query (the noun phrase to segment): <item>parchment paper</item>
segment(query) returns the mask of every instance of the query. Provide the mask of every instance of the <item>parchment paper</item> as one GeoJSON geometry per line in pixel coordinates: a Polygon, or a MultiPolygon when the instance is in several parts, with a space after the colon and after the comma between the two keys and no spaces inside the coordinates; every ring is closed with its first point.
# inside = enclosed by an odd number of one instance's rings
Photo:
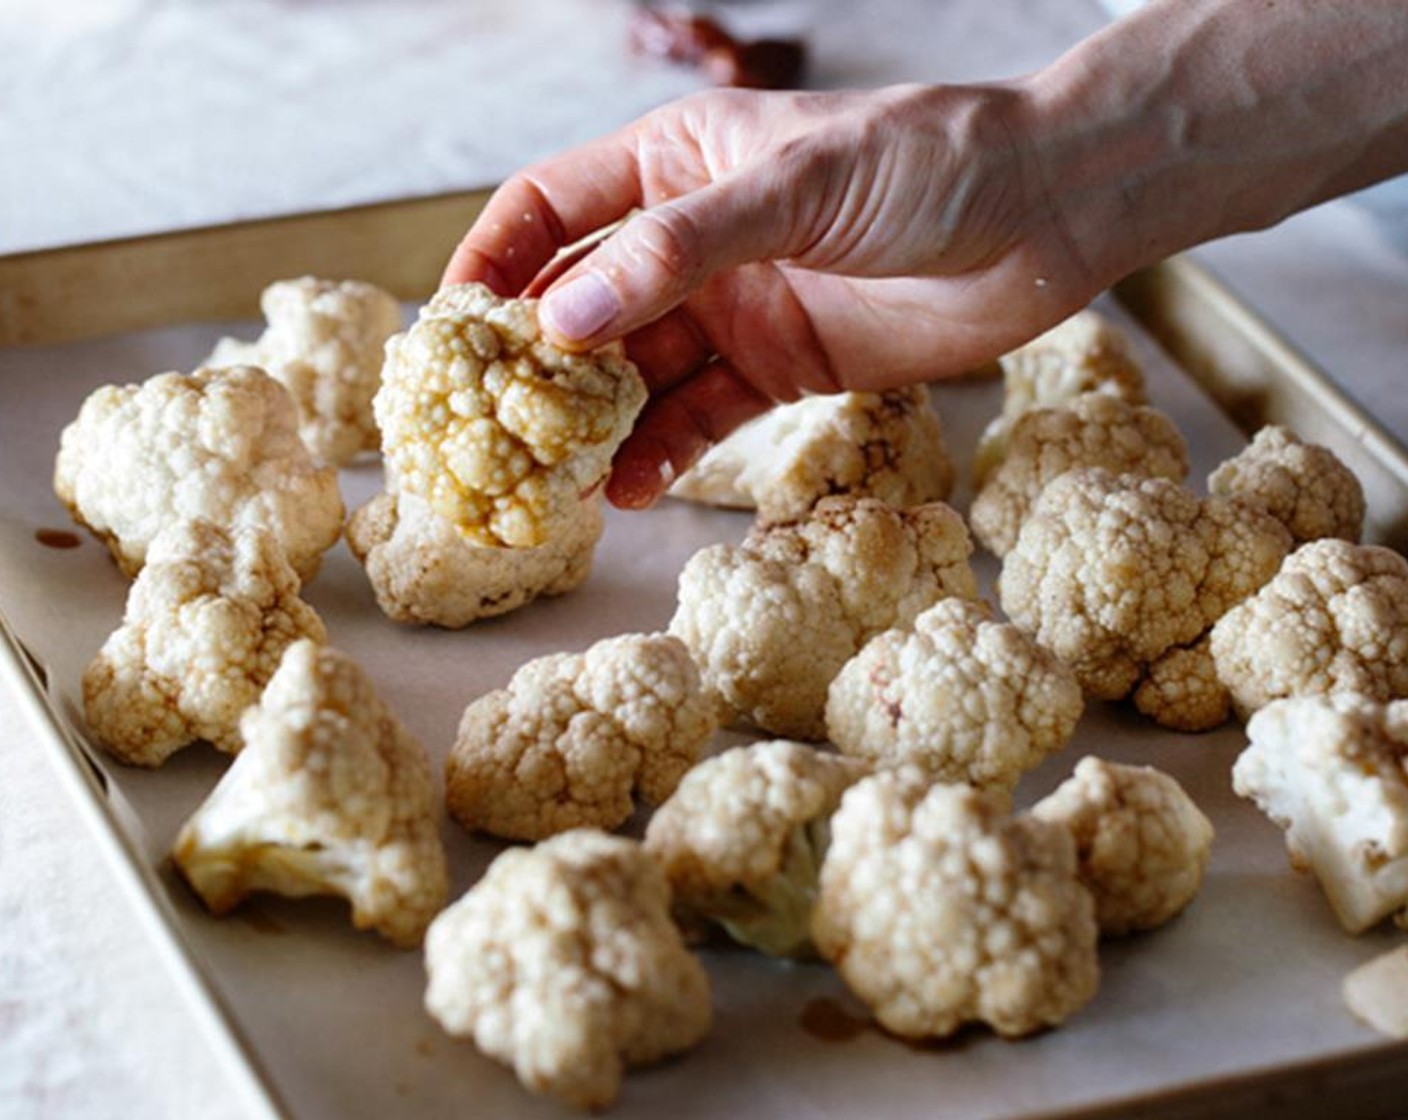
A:
{"type": "MultiPolygon", "coordinates": [[[[1027,1115],[1107,1103],[1224,1075],[1380,1045],[1339,1003],[1341,975],[1402,937],[1383,931],[1353,940],[1340,931],[1313,882],[1290,873],[1278,831],[1230,791],[1229,767],[1245,740],[1237,726],[1198,738],[1161,732],[1124,706],[1092,704],[1069,748],[1023,780],[1018,800],[1028,803],[1060,782],[1084,753],[1159,766],[1180,779],[1219,831],[1209,878],[1192,909],[1161,931],[1102,946],[1103,983],[1095,1000],[1058,1031],[1012,1044],[975,1029],[947,1046],[914,1049],[860,1026],[864,1012],[825,965],[780,963],[728,947],[704,950],[714,987],[716,1026],[708,1040],[684,1059],[631,1075],[614,1116],[982,1117],[1027,1115]]],[[[223,920],[210,919],[171,872],[165,854],[177,829],[222,774],[225,759],[197,745],[153,773],[102,763],[183,923],[296,1114],[302,1117],[562,1116],[561,1108],[520,1091],[511,1073],[443,1035],[421,1009],[421,959],[351,930],[339,902],[260,899],[223,920]]],[[[675,575],[689,555],[703,544],[742,537],[749,517],[669,502],[646,514],[611,514],[592,580],[575,594],[453,632],[397,626],[381,616],[360,568],[340,544],[305,594],[327,621],[332,641],[360,659],[388,701],[441,765],[465,703],[504,683],[522,661],[624,631],[662,628],[673,611],[675,575]]],[[[49,486],[59,431],[96,386],[194,366],[227,328],[252,337],[254,324],[209,324],[150,332],[66,348],[0,353],[0,605],[71,697],[85,664],[120,618],[127,584],[92,537],[73,550],[54,551],[36,542],[37,529],[70,527],[49,486]]],[[[1144,345],[1155,400],[1179,421],[1194,447],[1193,484],[1243,440],[1186,379],[1144,345]]],[[[952,449],[965,463],[978,430],[997,407],[1000,389],[989,381],[936,388],[952,449]]],[[[444,828],[456,896],[473,882],[499,845],[472,840],[447,820],[444,828]]],[[[380,468],[370,461],[342,473],[343,494],[352,508],[376,492],[380,468]]]]}

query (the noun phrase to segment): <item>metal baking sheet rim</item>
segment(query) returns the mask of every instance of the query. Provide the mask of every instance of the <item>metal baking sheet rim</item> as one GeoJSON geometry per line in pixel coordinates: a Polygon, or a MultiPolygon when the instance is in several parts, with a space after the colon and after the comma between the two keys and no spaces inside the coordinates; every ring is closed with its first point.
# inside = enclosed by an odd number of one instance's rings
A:
{"type": "MultiPolygon", "coordinates": [[[[385,285],[404,298],[421,298],[433,289],[439,260],[424,253],[396,252],[394,264],[361,255],[403,247],[397,236],[412,227],[438,246],[450,243],[489,195],[482,190],[0,257],[0,347],[49,344],[196,319],[252,314],[254,296],[270,276],[314,272],[360,276],[385,285]],[[212,288],[185,286],[177,299],[148,299],[130,312],[121,301],[105,300],[106,318],[75,323],[63,308],[93,306],[77,297],[122,276],[130,280],[178,261],[220,255],[222,281],[212,288]],[[309,252],[339,227],[353,232],[324,253],[309,252]]],[[[1315,436],[1372,474],[1373,536],[1402,550],[1408,539],[1408,449],[1203,267],[1185,258],[1174,258],[1131,276],[1114,287],[1114,296],[1244,430],[1315,411],[1327,425],[1315,436]],[[1239,351],[1229,365],[1211,360],[1234,342],[1239,351]],[[1205,334],[1210,323],[1226,333],[1205,334]]],[[[163,903],[160,883],[125,835],[99,772],[42,681],[43,673],[10,626],[0,602],[0,680],[14,691],[90,832],[98,839],[120,884],[142,918],[145,929],[252,1117],[290,1120],[292,1115],[198,956],[163,903]]],[[[1133,1116],[1180,1118],[1264,1111],[1289,1120],[1324,1116],[1329,1105],[1340,1118],[1383,1115],[1408,1083],[1408,1042],[1388,1042],[1349,1053],[1245,1071],[1082,1109],[1030,1114],[1028,1120],[1133,1116]]]]}
{"type": "Polygon", "coordinates": [[[19,699],[31,729],[46,746],[48,756],[91,835],[95,836],[121,890],[131,901],[158,956],[186,1002],[251,1120],[291,1120],[292,1114],[282,1102],[275,1087],[210,976],[167,909],[159,881],[122,828],[102,775],[47,689],[45,669],[29,654],[0,607],[0,678],[19,699]]]}

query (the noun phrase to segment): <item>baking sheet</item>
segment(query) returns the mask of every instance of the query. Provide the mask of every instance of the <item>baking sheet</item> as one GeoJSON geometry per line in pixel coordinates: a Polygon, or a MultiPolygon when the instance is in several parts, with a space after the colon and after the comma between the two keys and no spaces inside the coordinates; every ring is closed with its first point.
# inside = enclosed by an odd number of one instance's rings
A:
{"type": "MultiPolygon", "coordinates": [[[[1162,732],[1123,707],[1096,704],[1087,711],[1071,747],[1023,780],[1018,800],[1031,801],[1061,781],[1084,752],[1160,766],[1180,780],[1214,821],[1219,834],[1207,883],[1191,910],[1163,930],[1102,947],[1103,981],[1097,998],[1060,1030],[1015,1044],[973,1029],[945,1046],[912,1048],[867,1029],[863,1011],[825,965],[781,963],[722,947],[703,952],[714,984],[716,1026],[710,1038],[686,1058],[631,1075],[614,1116],[1031,1116],[1101,1108],[1255,1070],[1394,1053],[1343,1009],[1337,992],[1342,974],[1403,937],[1383,930],[1354,940],[1341,933],[1312,882],[1289,873],[1279,832],[1230,792],[1229,768],[1244,740],[1235,726],[1198,738],[1162,732]]],[[[261,899],[220,922],[208,917],[172,873],[165,854],[181,822],[217,780],[227,761],[209,748],[195,746],[153,773],[98,762],[124,810],[120,820],[159,878],[182,931],[203,960],[293,1114],[302,1117],[440,1116],[468,1109],[494,1116],[560,1116],[560,1107],[521,1092],[510,1072],[442,1035],[420,1009],[421,959],[351,930],[339,902],[261,899]]],[[[749,517],[670,502],[644,514],[611,513],[592,579],[577,593],[457,632],[400,627],[381,616],[359,567],[340,544],[305,594],[327,622],[332,641],[362,660],[386,699],[441,764],[464,704],[505,681],[522,661],[623,631],[661,629],[672,613],[675,575],[702,544],[742,537],[749,517]]],[[[38,530],[69,528],[49,485],[58,433],[93,387],[195,365],[221,333],[257,334],[256,323],[188,325],[58,347],[0,352],[0,605],[64,695],[74,697],[83,667],[121,616],[127,585],[95,540],[58,552],[36,540],[38,530]]],[[[1142,341],[1154,397],[1191,436],[1194,483],[1244,439],[1188,380],[1142,341]]],[[[1000,393],[992,382],[955,384],[935,389],[952,447],[962,462],[1000,393]]],[[[444,831],[456,894],[469,886],[500,846],[473,840],[447,822],[444,831]]],[[[379,468],[370,461],[342,473],[343,496],[355,507],[379,488],[379,468]]]]}

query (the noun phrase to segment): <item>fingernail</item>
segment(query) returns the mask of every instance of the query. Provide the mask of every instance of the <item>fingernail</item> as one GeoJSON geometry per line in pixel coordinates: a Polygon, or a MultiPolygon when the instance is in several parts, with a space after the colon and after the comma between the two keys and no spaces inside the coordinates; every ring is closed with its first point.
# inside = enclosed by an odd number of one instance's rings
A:
{"type": "Polygon", "coordinates": [[[656,465],[634,461],[626,461],[615,464],[607,482],[607,499],[617,508],[629,510],[642,510],[654,505],[665,489],[660,484],[662,472],[656,465]]]}
{"type": "Polygon", "coordinates": [[[540,316],[551,329],[569,339],[582,340],[589,338],[606,326],[620,312],[620,301],[615,291],[596,273],[588,272],[544,297],[540,309],[540,316]]]}

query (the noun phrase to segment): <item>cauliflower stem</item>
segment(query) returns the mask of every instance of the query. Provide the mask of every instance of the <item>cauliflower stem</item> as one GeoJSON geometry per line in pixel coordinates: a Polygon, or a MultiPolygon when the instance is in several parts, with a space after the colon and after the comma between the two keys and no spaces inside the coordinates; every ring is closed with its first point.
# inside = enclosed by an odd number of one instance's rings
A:
{"type": "Polygon", "coordinates": [[[760,883],[734,885],[728,894],[706,904],[706,911],[718,921],[735,941],[774,956],[802,957],[815,955],[809,925],[817,894],[818,875],[830,843],[830,818],[822,817],[802,823],[792,829],[783,847],[782,861],[776,875],[760,883]]]}

